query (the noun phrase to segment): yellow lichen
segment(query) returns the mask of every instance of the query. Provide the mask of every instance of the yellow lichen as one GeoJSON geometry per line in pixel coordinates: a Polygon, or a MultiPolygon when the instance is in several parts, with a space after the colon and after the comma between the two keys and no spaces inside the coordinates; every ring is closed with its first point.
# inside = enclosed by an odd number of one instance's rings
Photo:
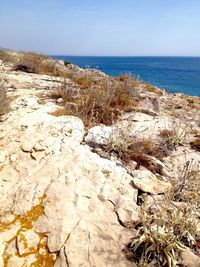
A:
{"type": "Polygon", "coordinates": [[[25,237],[21,232],[18,236],[18,240],[19,242],[23,242],[24,249],[25,248],[29,247],[28,246],[27,241],[25,237]]]}
{"type": "MultiPolygon", "coordinates": [[[[4,223],[0,224],[0,232],[8,230],[13,224],[17,222],[21,224],[21,226],[17,233],[15,237],[8,241],[5,249],[3,255],[4,263],[4,267],[10,266],[9,265],[9,261],[12,255],[12,254],[9,253],[8,247],[11,242],[18,236],[19,240],[24,242],[24,247],[26,248],[28,247],[27,242],[24,236],[21,232],[22,231],[26,231],[32,228],[34,224],[37,220],[43,213],[43,209],[42,202],[46,196],[44,195],[38,200],[40,200],[40,204],[36,206],[32,209],[24,216],[17,216],[12,222],[3,224],[4,223]]],[[[56,255],[49,252],[47,245],[47,242],[45,238],[45,234],[40,234],[40,242],[38,246],[37,251],[35,251],[35,248],[31,247],[29,253],[23,255],[24,258],[29,255],[35,253],[36,261],[30,265],[32,266],[30,267],[49,267],[53,266],[56,259],[56,255]],[[43,253],[38,252],[42,249],[43,253]]],[[[21,257],[17,252],[16,256],[21,257]]]]}
{"type": "Polygon", "coordinates": [[[102,170],[103,175],[104,173],[105,178],[109,178],[111,173],[110,171],[106,170],[102,170]]]}
{"type": "Polygon", "coordinates": [[[40,204],[36,206],[25,215],[26,216],[20,217],[20,219],[19,220],[21,224],[21,228],[20,231],[25,231],[32,228],[32,227],[35,222],[43,213],[43,206],[40,204]]]}
{"type": "Polygon", "coordinates": [[[45,234],[40,234],[40,242],[38,248],[38,250],[36,256],[36,261],[30,265],[32,266],[30,267],[53,267],[56,259],[56,254],[53,254],[49,252],[47,245],[47,237],[46,239],[45,234]]]}

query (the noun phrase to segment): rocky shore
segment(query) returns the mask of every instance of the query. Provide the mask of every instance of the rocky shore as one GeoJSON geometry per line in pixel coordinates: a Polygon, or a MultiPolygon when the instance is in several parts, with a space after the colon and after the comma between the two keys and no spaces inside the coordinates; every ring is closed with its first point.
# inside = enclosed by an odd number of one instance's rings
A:
{"type": "MultiPolygon", "coordinates": [[[[11,267],[34,266],[76,267],[81,266],[101,267],[108,266],[158,266],[159,259],[148,259],[136,249],[140,246],[145,252],[145,246],[149,241],[143,235],[144,228],[152,233],[152,245],[155,225],[160,225],[163,231],[157,230],[158,242],[164,231],[173,233],[166,245],[162,243],[164,248],[168,248],[169,253],[161,250],[161,258],[166,259],[165,266],[183,266],[200,267],[200,237],[199,210],[200,150],[198,144],[200,136],[200,99],[180,94],[170,94],[139,81],[134,81],[134,91],[130,90],[133,83],[128,77],[112,78],[99,71],[88,69],[83,70],[73,65],[51,59],[44,59],[57,66],[57,72],[52,75],[30,70],[29,65],[18,63],[18,69],[11,59],[0,58],[0,81],[10,100],[10,111],[1,114],[0,131],[0,266],[11,267]],[[118,83],[130,91],[131,102],[128,109],[121,109],[121,103],[114,101],[112,114],[118,114],[111,123],[104,123],[103,118],[99,119],[100,114],[95,109],[89,120],[78,101],[71,101],[77,94],[85,97],[90,86],[95,93],[106,83],[113,88],[118,83]],[[177,221],[166,230],[167,224],[172,218],[172,210],[177,212],[177,221]],[[165,222],[160,223],[156,217],[162,211],[165,222]],[[147,215],[152,216],[150,221],[145,221],[147,215]],[[175,246],[170,251],[169,243],[175,246]],[[172,197],[167,204],[165,198],[172,197]],[[148,222],[150,227],[143,228],[148,222]],[[173,230],[174,224],[178,230],[173,230]],[[142,258],[148,263],[142,263],[142,258]],[[63,75],[57,75],[60,71],[63,75]]],[[[8,52],[10,58],[20,58],[20,53],[8,52]]],[[[151,256],[156,254],[152,249],[151,256]]]]}

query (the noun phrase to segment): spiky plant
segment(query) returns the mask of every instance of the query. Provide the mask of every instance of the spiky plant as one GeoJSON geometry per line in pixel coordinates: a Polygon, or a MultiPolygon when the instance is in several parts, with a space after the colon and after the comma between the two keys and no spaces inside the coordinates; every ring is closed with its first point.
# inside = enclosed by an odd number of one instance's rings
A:
{"type": "Polygon", "coordinates": [[[128,249],[132,252],[132,259],[137,263],[139,267],[151,266],[162,267],[160,266],[175,267],[181,260],[181,252],[188,247],[193,248],[195,244],[195,240],[197,232],[197,227],[198,219],[196,216],[196,210],[194,206],[188,204],[184,209],[181,205],[177,205],[173,200],[174,192],[170,192],[164,196],[162,200],[153,211],[148,208],[147,201],[147,195],[144,196],[143,201],[141,219],[141,224],[135,236],[128,245],[128,249]]]}

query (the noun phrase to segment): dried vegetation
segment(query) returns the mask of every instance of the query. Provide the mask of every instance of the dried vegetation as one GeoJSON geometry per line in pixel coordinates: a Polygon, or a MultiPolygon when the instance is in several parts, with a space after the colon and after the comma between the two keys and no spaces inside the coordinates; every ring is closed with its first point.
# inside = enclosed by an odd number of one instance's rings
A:
{"type": "Polygon", "coordinates": [[[141,209],[141,222],[137,228],[137,232],[128,245],[125,253],[128,259],[136,262],[138,266],[142,267],[147,266],[167,266],[169,267],[182,266],[182,261],[181,254],[186,248],[190,248],[195,253],[199,253],[199,235],[197,226],[199,222],[200,201],[199,190],[199,181],[200,177],[199,166],[193,162],[187,162],[183,169],[180,173],[178,179],[174,182],[174,186],[171,191],[162,196],[159,202],[155,200],[154,203],[153,210],[148,204],[148,195],[143,195],[142,199],[143,203],[141,209]]]}
{"type": "Polygon", "coordinates": [[[23,52],[18,60],[15,64],[13,68],[13,70],[17,71],[21,71],[29,73],[45,74],[55,76],[62,76],[63,74],[54,61],[46,56],[30,52],[23,52]]]}
{"type": "MultiPolygon", "coordinates": [[[[50,97],[56,99],[62,97],[64,101],[65,115],[72,115],[79,116],[83,121],[86,126],[89,127],[99,124],[111,125],[117,120],[122,113],[126,111],[130,111],[137,105],[138,101],[131,91],[133,89],[132,84],[128,84],[125,82],[120,82],[116,81],[111,84],[106,79],[100,83],[97,89],[93,87],[86,88],[79,90],[74,90],[68,87],[64,81],[59,88],[57,88],[51,92],[50,97]]],[[[91,82],[87,82],[87,85],[92,84],[92,80],[91,82]]]]}
{"type": "Polygon", "coordinates": [[[0,81],[0,116],[5,114],[9,111],[10,107],[10,100],[11,102],[9,95],[8,97],[7,92],[5,87],[5,83],[2,81],[0,81]]]}
{"type": "Polygon", "coordinates": [[[4,62],[13,62],[14,61],[14,57],[10,55],[10,53],[6,51],[2,50],[0,50],[0,60],[2,60],[4,62]]]}

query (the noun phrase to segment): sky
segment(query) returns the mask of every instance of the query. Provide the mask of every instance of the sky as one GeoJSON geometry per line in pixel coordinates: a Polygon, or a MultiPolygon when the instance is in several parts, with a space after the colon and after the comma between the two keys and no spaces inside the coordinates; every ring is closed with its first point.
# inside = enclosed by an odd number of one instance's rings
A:
{"type": "Polygon", "coordinates": [[[109,56],[200,56],[200,0],[0,0],[0,47],[8,48],[16,50],[33,51],[51,55],[78,55],[109,56]]]}

